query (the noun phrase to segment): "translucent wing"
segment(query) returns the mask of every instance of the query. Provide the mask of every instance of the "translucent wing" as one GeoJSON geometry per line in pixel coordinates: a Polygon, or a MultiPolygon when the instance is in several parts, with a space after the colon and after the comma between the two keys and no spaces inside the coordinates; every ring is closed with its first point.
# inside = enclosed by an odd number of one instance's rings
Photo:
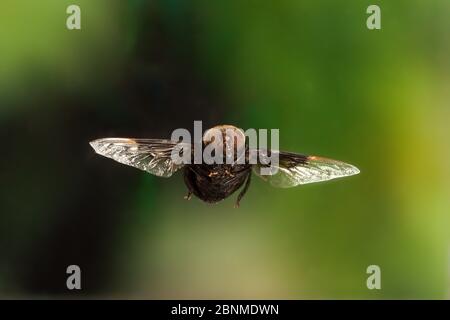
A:
{"type": "Polygon", "coordinates": [[[268,163],[268,159],[264,159],[264,154],[258,158],[264,160],[253,166],[253,172],[274,186],[284,188],[293,187],[298,185],[324,181],[357,174],[360,172],[359,169],[352,165],[339,161],[316,156],[308,156],[286,152],[277,152],[279,157],[279,162],[278,166],[273,166],[268,175],[261,175],[261,168],[270,166],[261,163],[268,163]]]}
{"type": "Polygon", "coordinates": [[[131,166],[148,172],[154,175],[162,177],[170,177],[176,171],[184,165],[182,164],[176,164],[171,160],[172,149],[180,147],[177,143],[169,140],[153,139],[139,139],[117,138],[105,138],[92,141],[90,144],[96,152],[101,155],[112,159],[120,163],[131,166]]]}

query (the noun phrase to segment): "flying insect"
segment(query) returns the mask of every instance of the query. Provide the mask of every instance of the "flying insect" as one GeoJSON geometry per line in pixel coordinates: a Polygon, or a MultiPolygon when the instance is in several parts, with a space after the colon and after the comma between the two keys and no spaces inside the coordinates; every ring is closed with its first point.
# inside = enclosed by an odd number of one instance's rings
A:
{"type": "Polygon", "coordinates": [[[97,153],[120,163],[134,167],[160,177],[169,177],[178,170],[183,170],[184,181],[188,189],[185,199],[190,200],[193,195],[208,203],[216,203],[228,197],[241,188],[235,204],[237,208],[250,185],[252,172],[275,187],[286,188],[304,184],[324,181],[354,175],[360,172],[355,166],[343,162],[322,157],[300,154],[282,151],[267,151],[266,156],[275,153],[279,161],[274,165],[261,158],[255,162],[249,161],[252,154],[259,154],[257,150],[249,148],[244,132],[239,128],[229,125],[221,125],[210,129],[205,132],[201,141],[202,149],[208,147],[220,147],[220,150],[228,150],[232,149],[236,151],[232,162],[214,163],[179,163],[173,160],[173,151],[180,143],[176,141],[160,139],[105,138],[95,140],[89,143],[97,153]],[[275,167],[274,174],[261,174],[261,169],[270,166],[275,167]],[[237,146],[243,146],[243,152],[237,152],[237,146]],[[242,154],[245,159],[237,160],[238,154],[242,154]],[[216,139],[218,130],[221,134],[222,139],[216,139]]]}

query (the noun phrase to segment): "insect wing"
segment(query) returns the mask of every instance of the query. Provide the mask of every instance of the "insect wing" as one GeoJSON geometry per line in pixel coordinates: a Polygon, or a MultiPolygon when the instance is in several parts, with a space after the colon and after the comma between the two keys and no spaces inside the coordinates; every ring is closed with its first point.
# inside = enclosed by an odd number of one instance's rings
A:
{"type": "Polygon", "coordinates": [[[283,188],[293,187],[298,185],[324,181],[354,175],[360,173],[359,169],[354,166],[341,161],[315,156],[308,156],[286,152],[277,152],[279,159],[278,165],[268,165],[269,160],[263,158],[267,156],[263,153],[259,155],[259,159],[264,160],[253,166],[253,171],[264,180],[268,181],[272,186],[283,188]],[[263,175],[261,169],[270,167],[271,169],[263,175]]]}
{"type": "MultiPolygon", "coordinates": [[[[92,141],[90,144],[97,154],[110,158],[120,163],[134,167],[160,177],[170,177],[174,172],[183,167],[184,163],[175,163],[172,159],[172,151],[177,148],[180,153],[182,144],[168,140],[156,139],[139,139],[117,138],[106,138],[92,141]]],[[[190,145],[185,144],[184,147],[190,150],[190,145]]]]}

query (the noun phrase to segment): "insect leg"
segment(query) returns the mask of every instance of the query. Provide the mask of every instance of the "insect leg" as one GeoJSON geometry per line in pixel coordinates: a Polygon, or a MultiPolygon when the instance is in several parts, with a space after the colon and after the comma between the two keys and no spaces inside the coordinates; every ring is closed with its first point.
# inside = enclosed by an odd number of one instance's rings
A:
{"type": "Polygon", "coordinates": [[[250,185],[251,177],[252,173],[251,172],[251,170],[248,174],[244,187],[239,194],[235,204],[235,208],[238,208],[240,204],[240,201],[243,197],[247,191],[250,185]]]}
{"type": "Polygon", "coordinates": [[[188,190],[188,192],[186,196],[184,196],[184,199],[189,200],[191,199],[193,192],[194,194],[193,186],[192,177],[193,179],[192,173],[189,168],[186,167],[184,170],[184,177],[185,185],[187,186],[188,190]]]}
{"type": "Polygon", "coordinates": [[[189,189],[187,195],[184,196],[185,201],[186,200],[190,200],[192,198],[192,194],[193,194],[192,190],[189,189]]]}

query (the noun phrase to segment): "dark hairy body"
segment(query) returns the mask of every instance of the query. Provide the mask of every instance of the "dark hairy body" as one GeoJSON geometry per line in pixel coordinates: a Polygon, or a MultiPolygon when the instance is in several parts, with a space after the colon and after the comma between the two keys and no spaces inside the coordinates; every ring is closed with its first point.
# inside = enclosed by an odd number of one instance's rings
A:
{"type": "Polygon", "coordinates": [[[228,197],[244,185],[244,186],[237,199],[236,206],[238,206],[240,200],[244,195],[250,185],[251,173],[251,165],[247,164],[232,165],[224,164],[209,165],[205,164],[193,164],[191,165],[187,165],[184,169],[184,179],[185,183],[188,188],[188,193],[187,198],[189,199],[193,194],[202,200],[209,203],[216,203],[228,197]]]}

